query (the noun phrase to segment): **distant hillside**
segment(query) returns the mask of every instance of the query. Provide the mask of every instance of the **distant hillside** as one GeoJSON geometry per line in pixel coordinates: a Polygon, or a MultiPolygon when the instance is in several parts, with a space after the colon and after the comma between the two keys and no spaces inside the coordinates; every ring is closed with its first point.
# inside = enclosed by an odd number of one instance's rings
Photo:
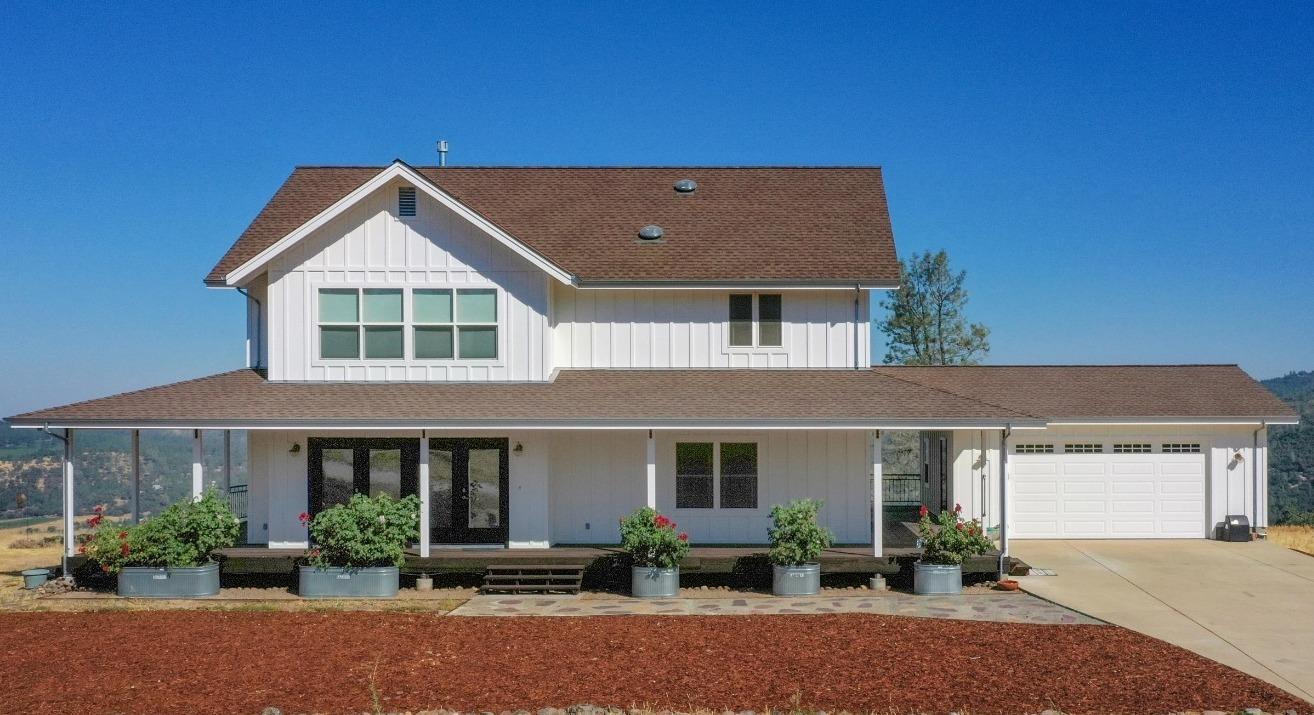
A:
{"type": "Polygon", "coordinates": [[[1301,413],[1301,424],[1297,426],[1275,426],[1270,429],[1269,483],[1271,516],[1274,523],[1285,523],[1295,521],[1314,523],[1314,371],[1301,371],[1262,381],[1265,386],[1301,413]]]}
{"type": "MultiPolygon", "coordinates": [[[[61,441],[37,430],[13,428],[0,421],[0,519],[59,514],[62,509],[61,441]]],[[[111,515],[125,513],[130,509],[131,475],[130,433],[122,430],[84,430],[76,433],[74,462],[76,469],[75,501],[78,513],[85,513],[98,504],[106,504],[111,515]]],[[[142,510],[149,513],[189,496],[191,487],[191,431],[151,431],[142,431],[142,510]]],[[[207,482],[218,484],[222,477],[222,442],[218,432],[207,432],[204,459],[207,482]]],[[[245,470],[243,433],[234,432],[234,481],[240,483],[245,470]]]]}

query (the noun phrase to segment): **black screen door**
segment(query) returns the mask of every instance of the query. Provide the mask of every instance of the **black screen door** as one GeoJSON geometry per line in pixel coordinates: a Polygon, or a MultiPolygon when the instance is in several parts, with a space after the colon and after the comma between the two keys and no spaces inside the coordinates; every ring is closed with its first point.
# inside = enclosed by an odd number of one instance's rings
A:
{"type": "Polygon", "coordinates": [[[505,543],[508,537],[509,494],[508,440],[499,438],[431,438],[429,442],[431,543],[505,543]]]}
{"type": "Polygon", "coordinates": [[[395,498],[418,494],[419,439],[385,438],[309,438],[308,443],[309,502],[312,515],[337,504],[346,503],[355,492],[371,496],[384,492],[395,498]]]}

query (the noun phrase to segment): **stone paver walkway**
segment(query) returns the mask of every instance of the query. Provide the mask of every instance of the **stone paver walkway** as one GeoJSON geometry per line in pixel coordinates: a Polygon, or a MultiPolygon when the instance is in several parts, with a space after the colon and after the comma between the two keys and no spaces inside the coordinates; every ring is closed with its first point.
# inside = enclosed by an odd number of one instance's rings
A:
{"type": "Polygon", "coordinates": [[[455,616],[589,616],[612,615],[749,615],[861,613],[916,617],[1045,624],[1092,624],[1100,621],[1028,594],[995,592],[955,596],[917,596],[896,591],[866,596],[824,596],[793,598],[747,598],[741,597],[658,599],[610,598],[582,598],[578,596],[477,595],[450,613],[455,616]]]}

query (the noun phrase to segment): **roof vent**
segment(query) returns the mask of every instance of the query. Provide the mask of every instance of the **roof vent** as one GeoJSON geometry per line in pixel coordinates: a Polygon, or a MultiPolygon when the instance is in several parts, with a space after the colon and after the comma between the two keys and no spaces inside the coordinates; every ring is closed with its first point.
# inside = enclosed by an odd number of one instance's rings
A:
{"type": "Polygon", "coordinates": [[[398,188],[398,215],[404,217],[411,217],[416,216],[416,187],[402,186],[398,188]]]}
{"type": "Polygon", "coordinates": [[[674,185],[674,189],[677,193],[684,194],[689,194],[694,192],[697,188],[697,182],[691,179],[684,179],[677,181],[674,185]]]}
{"type": "Polygon", "coordinates": [[[651,224],[640,229],[638,233],[640,239],[644,241],[655,241],[660,240],[663,236],[663,230],[659,225],[651,224]]]}

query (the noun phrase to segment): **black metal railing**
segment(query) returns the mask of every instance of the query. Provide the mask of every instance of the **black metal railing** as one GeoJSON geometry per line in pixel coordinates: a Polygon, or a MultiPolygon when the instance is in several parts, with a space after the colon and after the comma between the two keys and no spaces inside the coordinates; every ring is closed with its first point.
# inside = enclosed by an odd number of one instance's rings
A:
{"type": "Polygon", "coordinates": [[[920,474],[882,474],[882,502],[884,506],[916,506],[922,504],[922,478],[920,474]]]}
{"type": "Polygon", "coordinates": [[[228,490],[228,503],[230,510],[240,519],[245,521],[248,517],[248,485],[231,485],[228,490]]]}

